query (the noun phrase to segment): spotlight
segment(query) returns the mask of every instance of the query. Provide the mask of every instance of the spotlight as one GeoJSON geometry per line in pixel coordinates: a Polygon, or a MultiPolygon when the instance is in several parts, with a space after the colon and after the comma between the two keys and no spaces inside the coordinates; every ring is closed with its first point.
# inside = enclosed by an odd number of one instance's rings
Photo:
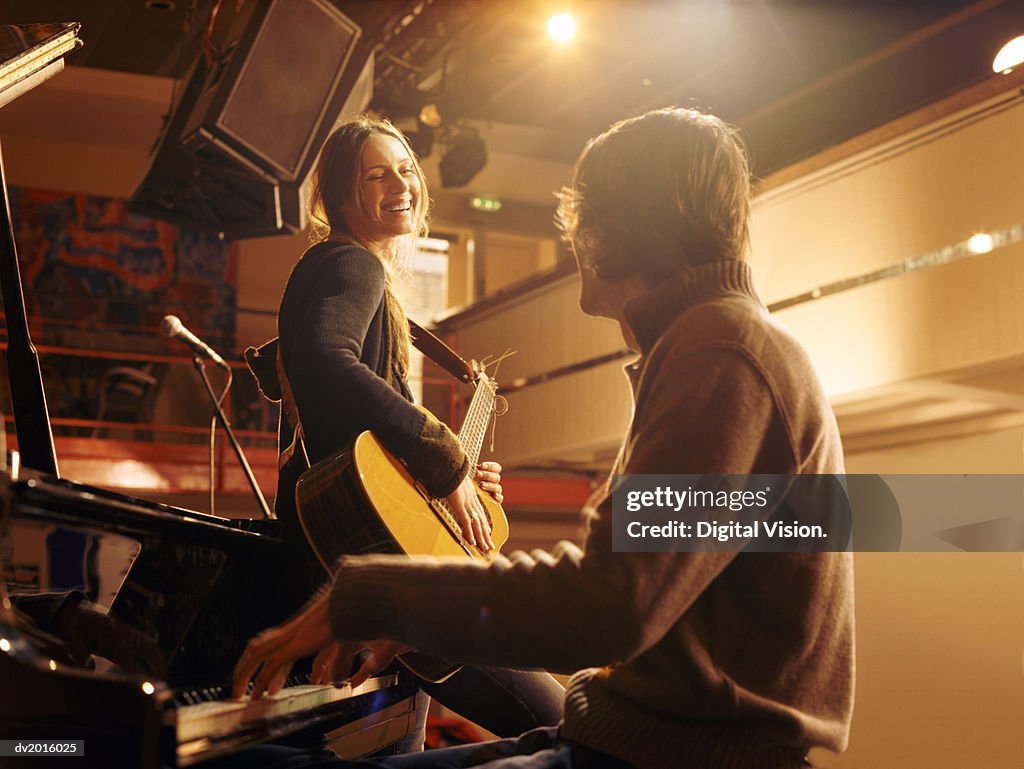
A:
{"type": "Polygon", "coordinates": [[[433,148],[434,138],[434,130],[433,128],[418,121],[417,130],[406,132],[406,137],[410,147],[418,158],[421,160],[428,157],[433,148]]]}
{"type": "Polygon", "coordinates": [[[416,116],[416,130],[405,133],[413,152],[421,159],[427,158],[432,150],[436,134],[439,130],[443,134],[442,125],[444,121],[441,106],[435,102],[428,102],[422,106],[416,116]]]}
{"type": "Polygon", "coordinates": [[[1018,66],[1024,62],[1024,34],[1011,40],[1004,45],[995,57],[992,67],[994,72],[1008,74],[1014,67],[1018,66]]]}
{"type": "Polygon", "coordinates": [[[968,250],[973,254],[982,254],[991,252],[995,246],[994,238],[989,233],[981,233],[973,235],[968,241],[967,246],[968,250]]]}
{"type": "Polygon", "coordinates": [[[476,128],[462,127],[455,130],[446,143],[448,148],[439,163],[441,184],[444,188],[465,186],[481,171],[487,161],[486,147],[476,128]]]}
{"type": "Polygon", "coordinates": [[[547,27],[548,33],[554,40],[563,43],[568,41],[574,36],[576,27],[573,17],[567,13],[559,13],[549,19],[547,27]]]}
{"type": "Polygon", "coordinates": [[[418,122],[432,128],[439,128],[443,121],[441,111],[439,105],[435,103],[429,103],[420,108],[417,118],[418,122]]]}

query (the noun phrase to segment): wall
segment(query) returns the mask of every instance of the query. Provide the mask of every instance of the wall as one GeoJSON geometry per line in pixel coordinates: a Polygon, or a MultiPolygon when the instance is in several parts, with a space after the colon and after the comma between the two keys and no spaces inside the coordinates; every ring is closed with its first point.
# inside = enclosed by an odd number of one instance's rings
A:
{"type": "Polygon", "coordinates": [[[483,240],[484,250],[483,279],[483,296],[491,295],[518,282],[554,267],[556,260],[554,240],[492,231],[486,233],[483,240]]]}
{"type": "MultiPolygon", "coordinates": [[[[968,766],[992,769],[1018,769],[1024,765],[1024,745],[1020,742],[1019,714],[1024,711],[1024,567],[1021,553],[860,553],[855,556],[857,602],[857,701],[851,747],[843,756],[814,755],[816,765],[838,769],[866,767],[912,769],[957,769],[968,766]]],[[[848,458],[849,472],[926,473],[1024,473],[1024,430],[1015,428],[990,433],[922,442],[911,447],[862,452],[848,458]]]]}
{"type": "MultiPolygon", "coordinates": [[[[967,240],[974,234],[1024,223],[1020,194],[1024,168],[1020,139],[1024,132],[1024,97],[1012,89],[760,195],[755,203],[753,236],[758,282],[767,303],[884,267],[967,240]]],[[[1024,353],[1024,243],[1017,243],[992,253],[874,283],[777,313],[807,346],[820,369],[829,393],[838,395],[904,379],[1007,360],[1024,353]]]]}

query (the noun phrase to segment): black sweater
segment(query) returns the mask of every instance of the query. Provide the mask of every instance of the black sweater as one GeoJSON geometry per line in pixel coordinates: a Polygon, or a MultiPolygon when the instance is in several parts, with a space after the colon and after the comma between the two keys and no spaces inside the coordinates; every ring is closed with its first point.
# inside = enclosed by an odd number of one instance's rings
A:
{"type": "MultiPolygon", "coordinates": [[[[406,463],[410,471],[435,497],[450,495],[469,470],[468,460],[456,437],[445,425],[414,405],[407,385],[394,371],[395,357],[390,344],[390,324],[386,304],[384,265],[374,254],[358,246],[323,242],[310,247],[294,268],[282,298],[278,321],[281,357],[302,422],[310,461],[316,462],[349,445],[360,432],[371,429],[386,448],[406,463]]],[[[280,472],[276,506],[279,517],[294,520],[294,485],[306,465],[300,450],[280,472]]],[[[291,445],[292,426],[282,418],[280,446],[291,445]]]]}

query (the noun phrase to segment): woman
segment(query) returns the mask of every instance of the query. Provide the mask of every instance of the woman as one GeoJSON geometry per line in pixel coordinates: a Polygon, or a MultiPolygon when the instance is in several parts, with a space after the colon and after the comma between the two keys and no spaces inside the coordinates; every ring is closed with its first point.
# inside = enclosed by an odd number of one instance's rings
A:
{"type": "MultiPolygon", "coordinates": [[[[302,423],[302,440],[297,442],[293,425],[282,419],[281,446],[294,447],[280,471],[276,508],[295,540],[302,537],[294,508],[294,487],[299,475],[312,464],[347,446],[362,430],[372,430],[381,442],[435,498],[446,498],[467,540],[485,550],[494,549],[484,512],[472,482],[472,468],[457,438],[444,424],[414,406],[407,382],[410,342],[407,320],[394,291],[394,274],[404,258],[412,254],[417,238],[426,233],[428,194],[422,171],[404,136],[387,121],[361,117],[339,126],[326,141],[315,169],[311,193],[311,212],[320,240],[306,251],[289,278],[279,312],[280,363],[302,423]]],[[[548,673],[465,667],[442,684],[423,683],[423,688],[449,707],[498,735],[511,736],[535,727],[559,722],[563,689],[548,673]]],[[[501,502],[500,465],[489,461],[474,470],[483,488],[501,502]]]]}

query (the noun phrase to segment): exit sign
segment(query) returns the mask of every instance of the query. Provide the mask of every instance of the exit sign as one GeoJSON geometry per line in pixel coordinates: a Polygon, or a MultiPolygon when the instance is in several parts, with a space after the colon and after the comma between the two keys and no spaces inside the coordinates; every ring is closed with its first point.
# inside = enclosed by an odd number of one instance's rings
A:
{"type": "Polygon", "coordinates": [[[500,210],[502,206],[501,200],[495,197],[477,195],[471,196],[470,204],[472,209],[487,212],[496,212],[500,210]]]}

